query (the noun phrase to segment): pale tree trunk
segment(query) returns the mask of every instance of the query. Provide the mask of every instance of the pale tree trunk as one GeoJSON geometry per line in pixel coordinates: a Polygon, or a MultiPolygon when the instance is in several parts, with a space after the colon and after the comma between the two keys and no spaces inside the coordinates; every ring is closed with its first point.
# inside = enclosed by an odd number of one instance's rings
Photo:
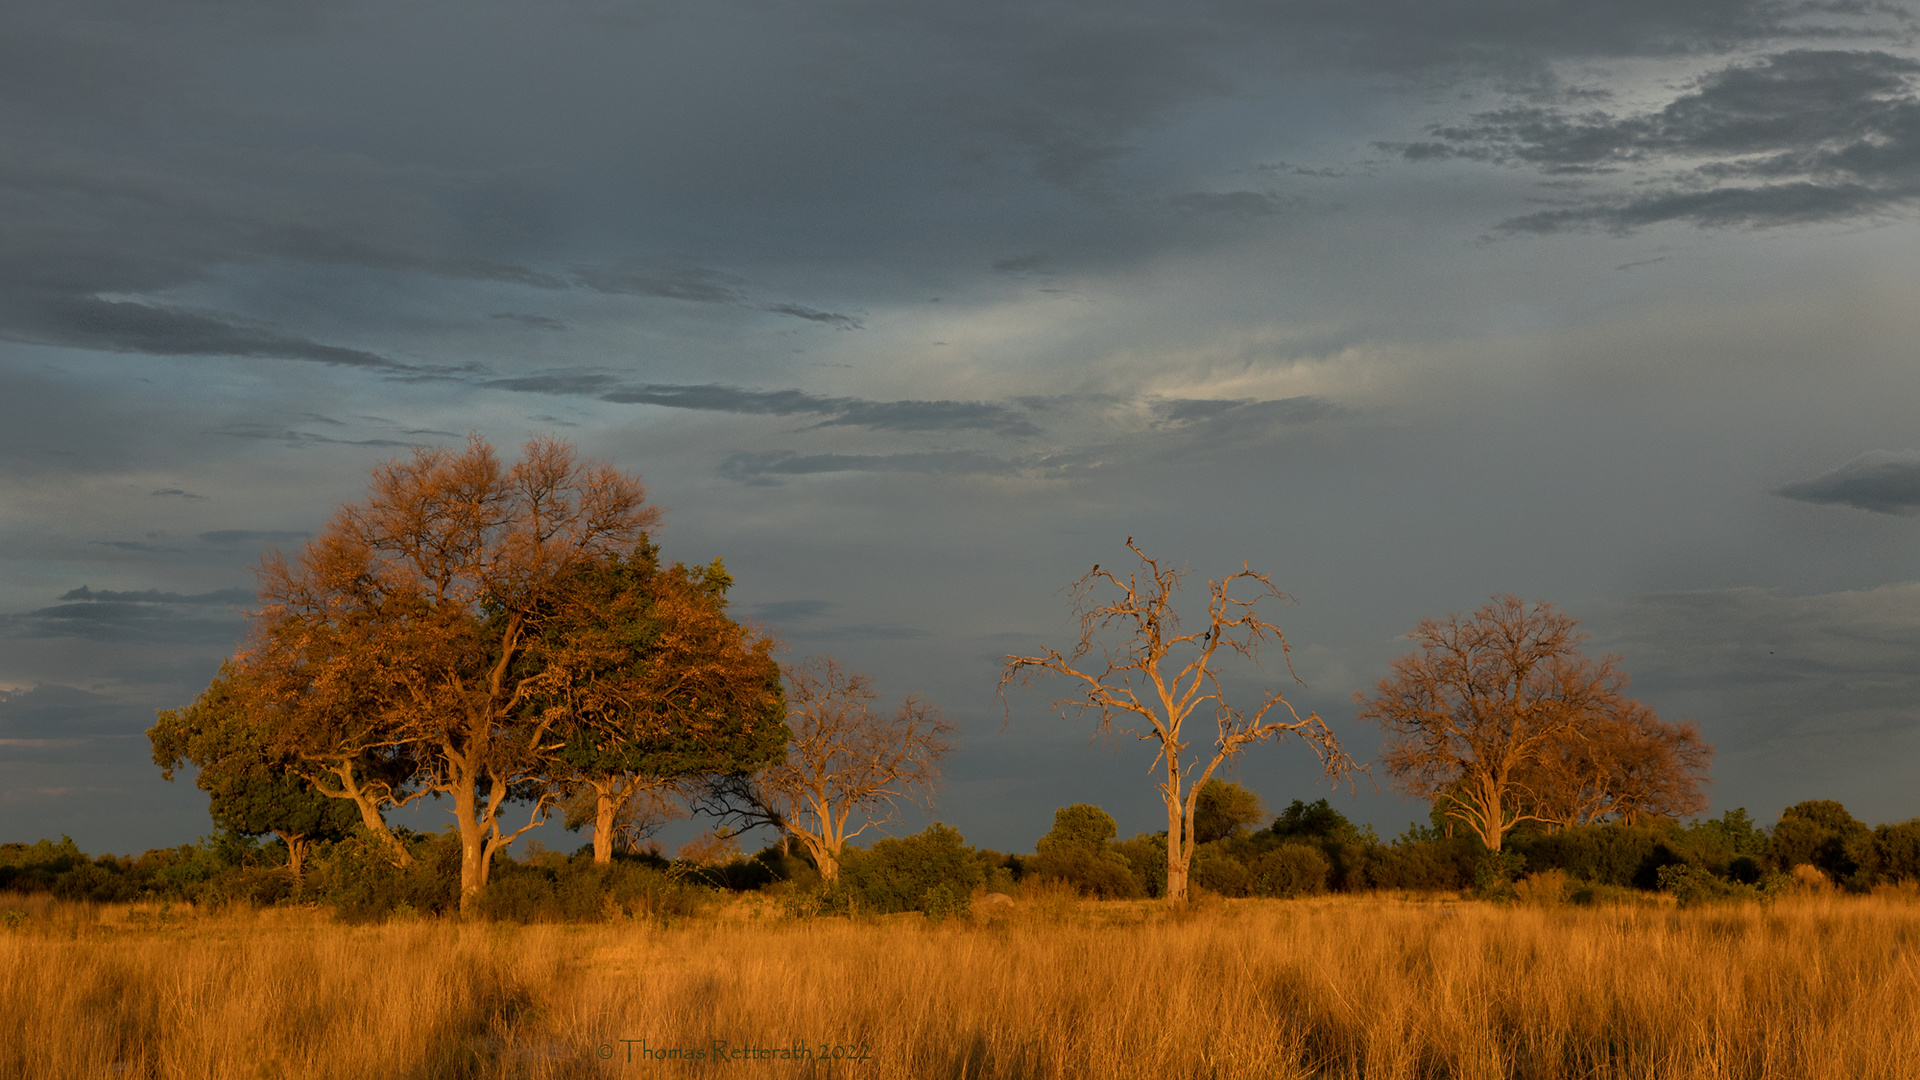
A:
{"type": "Polygon", "coordinates": [[[614,783],[610,780],[604,783],[596,780],[592,782],[596,795],[596,811],[593,842],[593,855],[595,864],[610,864],[612,860],[615,825],[615,819],[620,805],[613,792],[614,783]]]}
{"type": "Polygon", "coordinates": [[[1181,905],[1188,901],[1188,878],[1192,856],[1187,827],[1187,816],[1179,791],[1181,777],[1173,753],[1166,754],[1168,774],[1164,794],[1168,815],[1168,855],[1166,900],[1169,905],[1181,905]]]}
{"type": "Polygon", "coordinates": [[[350,798],[357,806],[366,829],[388,849],[389,857],[396,866],[404,868],[412,865],[412,856],[388,827],[380,811],[377,800],[354,780],[352,762],[348,761],[325,770],[342,781],[342,791],[337,793],[316,784],[317,789],[330,797],[350,798]]]}
{"type": "Polygon", "coordinates": [[[473,900],[486,883],[487,874],[488,850],[486,831],[479,819],[477,783],[461,782],[454,785],[453,793],[454,811],[460,836],[462,852],[460,906],[461,913],[467,912],[473,900]]]}

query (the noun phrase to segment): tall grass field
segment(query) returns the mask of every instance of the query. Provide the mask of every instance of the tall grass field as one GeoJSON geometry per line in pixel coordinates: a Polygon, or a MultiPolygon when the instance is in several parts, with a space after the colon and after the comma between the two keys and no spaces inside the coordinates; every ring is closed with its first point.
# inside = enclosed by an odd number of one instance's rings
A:
{"type": "Polygon", "coordinates": [[[1048,895],[938,923],[913,914],[882,920],[794,919],[744,901],[695,919],[530,926],[427,919],[351,927],[311,908],[192,910],[0,897],[0,1076],[27,1078],[370,1078],[939,1077],[1736,1078],[1920,1078],[1920,905],[1889,891],[1874,897],[1797,896],[1762,905],[1542,907],[1388,896],[1203,903],[1173,915],[1150,903],[1095,903],[1048,895]]]}

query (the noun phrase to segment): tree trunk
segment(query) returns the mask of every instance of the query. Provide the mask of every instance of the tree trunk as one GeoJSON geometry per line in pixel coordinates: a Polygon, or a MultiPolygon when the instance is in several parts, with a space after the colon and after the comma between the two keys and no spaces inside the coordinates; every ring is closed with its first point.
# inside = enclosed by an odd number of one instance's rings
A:
{"type": "Polygon", "coordinates": [[[1169,777],[1165,795],[1168,815],[1168,851],[1166,902],[1175,906],[1185,904],[1188,898],[1188,876],[1192,852],[1186,841],[1184,808],[1179,798],[1177,766],[1170,760],[1168,765],[1169,777]]]}
{"type": "Polygon", "coordinates": [[[297,887],[302,879],[304,860],[309,843],[305,838],[305,834],[275,831],[277,835],[287,847],[289,855],[289,871],[297,887]]]}
{"type": "Polygon", "coordinates": [[[613,781],[602,782],[596,779],[592,783],[597,795],[593,845],[595,864],[610,864],[613,851],[616,813],[618,806],[612,791],[613,781]]]}
{"type": "Polygon", "coordinates": [[[463,780],[454,786],[454,812],[459,830],[462,848],[460,911],[466,913],[474,899],[486,883],[488,856],[486,832],[479,821],[477,785],[463,780]]]}
{"type": "Polygon", "coordinates": [[[364,827],[388,848],[390,857],[396,866],[404,868],[412,865],[412,855],[386,825],[376,800],[353,779],[353,765],[350,761],[327,770],[342,779],[343,793],[333,793],[321,788],[322,793],[334,797],[347,797],[352,799],[360,812],[364,827]]]}

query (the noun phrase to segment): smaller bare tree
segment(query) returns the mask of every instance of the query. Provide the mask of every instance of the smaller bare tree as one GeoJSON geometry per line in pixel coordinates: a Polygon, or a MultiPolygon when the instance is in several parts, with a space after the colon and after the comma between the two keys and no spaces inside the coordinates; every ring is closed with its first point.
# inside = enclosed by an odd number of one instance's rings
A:
{"type": "Polygon", "coordinates": [[[1168,819],[1167,900],[1184,904],[1195,843],[1195,817],[1200,790],[1220,766],[1251,744],[1292,734],[1304,740],[1321,760],[1330,778],[1346,777],[1356,766],[1318,714],[1301,717],[1279,692],[1270,692],[1251,715],[1228,705],[1217,664],[1222,648],[1256,663],[1262,644],[1277,643],[1285,659],[1289,648],[1278,627],[1260,617],[1256,609],[1262,601],[1289,602],[1266,575],[1247,568],[1209,583],[1206,629],[1184,633],[1172,600],[1185,573],[1145,555],[1129,536],[1127,546],[1142,564],[1124,580],[1097,564],[1070,587],[1080,622],[1080,639],[1070,656],[1051,649],[1034,656],[1007,655],[999,690],[1049,675],[1062,675],[1077,685],[1074,692],[1053,702],[1054,708],[1097,712],[1100,734],[1127,734],[1156,743],[1155,766],[1163,770],[1159,789],[1168,819]],[[1213,714],[1212,749],[1199,773],[1200,753],[1188,760],[1187,720],[1205,707],[1213,714]],[[1108,602],[1097,601],[1094,591],[1102,585],[1119,593],[1108,602]],[[1104,632],[1117,627],[1124,635],[1118,644],[1100,641],[1104,632]],[[1082,664],[1098,648],[1099,662],[1082,664]]]}
{"type": "Polygon", "coordinates": [[[868,675],[845,671],[833,657],[817,656],[785,669],[791,738],[786,761],[751,776],[723,776],[710,779],[695,809],[733,822],[734,834],[763,824],[779,830],[784,841],[798,840],[814,860],[824,880],[835,880],[844,846],[866,830],[890,822],[899,801],[924,804],[938,784],[941,761],[951,752],[954,729],[935,707],[910,694],[892,714],[872,710],[878,696],[868,675]]]}

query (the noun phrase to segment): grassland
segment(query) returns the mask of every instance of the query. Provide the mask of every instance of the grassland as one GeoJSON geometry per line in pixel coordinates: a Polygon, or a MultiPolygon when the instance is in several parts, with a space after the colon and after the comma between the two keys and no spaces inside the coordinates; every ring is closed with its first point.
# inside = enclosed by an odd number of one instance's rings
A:
{"type": "Polygon", "coordinates": [[[452,1077],[1082,1077],[1599,1078],[1603,1077],[1908,1078],[1920,1076],[1920,906],[1900,896],[1832,896],[1785,898],[1766,906],[1545,908],[1383,897],[1203,904],[1174,917],[1149,905],[1081,903],[1046,895],[994,917],[933,925],[915,915],[879,922],[780,919],[772,908],[741,905],[673,925],[518,926],[427,920],[348,927],[315,910],[281,908],[206,915],[154,907],[90,907],[0,896],[0,946],[0,1075],[12,1077],[351,1078],[452,1077]],[[812,1059],[712,1057],[716,1039],[730,1052],[806,1047],[812,1059]],[[707,1051],[704,1060],[652,1056],[671,1049],[707,1051]],[[866,1060],[831,1060],[836,1045],[866,1060]]]}

